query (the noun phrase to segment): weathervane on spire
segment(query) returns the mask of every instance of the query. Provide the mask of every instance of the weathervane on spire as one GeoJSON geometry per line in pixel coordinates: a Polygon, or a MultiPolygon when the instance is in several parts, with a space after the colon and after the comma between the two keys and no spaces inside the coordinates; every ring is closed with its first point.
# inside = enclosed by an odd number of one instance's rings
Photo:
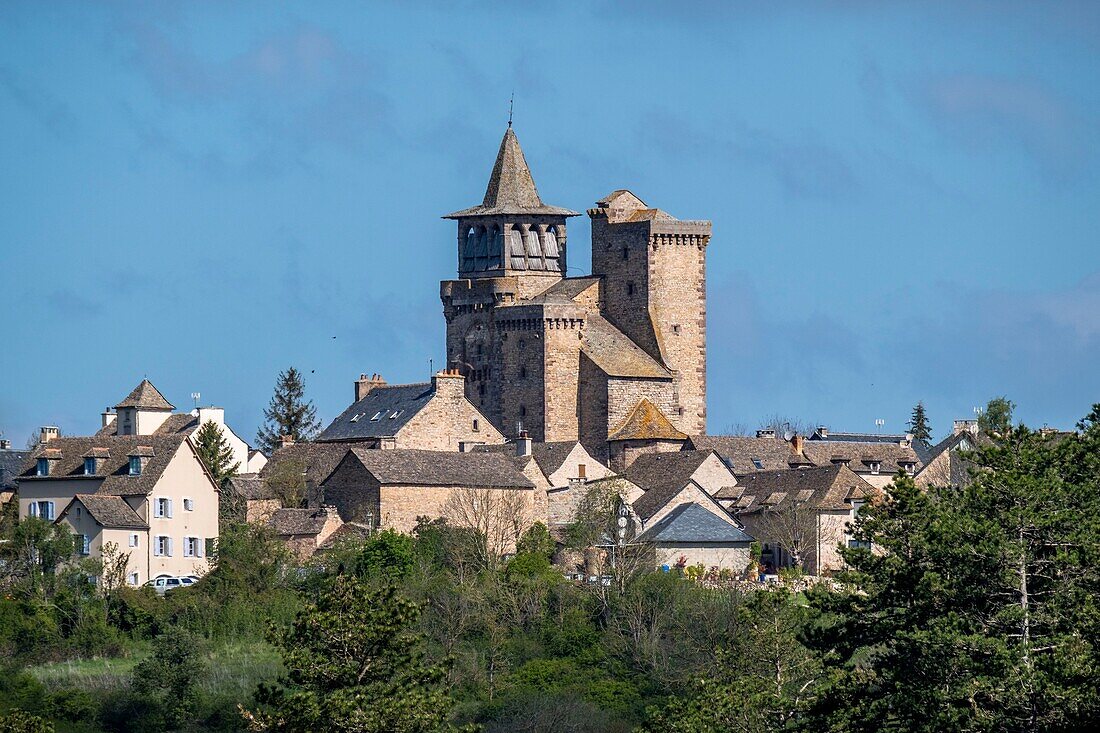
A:
{"type": "Polygon", "coordinates": [[[514,89],[511,95],[509,109],[508,127],[511,128],[512,126],[512,122],[514,102],[514,89]]]}

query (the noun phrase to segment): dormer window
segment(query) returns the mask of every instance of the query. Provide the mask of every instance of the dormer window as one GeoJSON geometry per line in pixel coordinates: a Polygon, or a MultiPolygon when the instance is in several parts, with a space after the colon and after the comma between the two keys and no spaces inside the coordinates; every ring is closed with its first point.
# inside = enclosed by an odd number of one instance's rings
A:
{"type": "Polygon", "coordinates": [[[97,459],[94,457],[86,457],[84,460],[84,475],[95,475],[97,471],[97,459]]]}
{"type": "Polygon", "coordinates": [[[751,458],[752,462],[754,466],[757,470],[763,470],[764,466],[763,462],[758,458],[751,458]]]}
{"type": "Polygon", "coordinates": [[[36,466],[36,476],[49,476],[50,461],[46,458],[38,458],[36,466]]]}
{"type": "Polygon", "coordinates": [[[873,461],[868,463],[871,473],[875,475],[879,474],[881,467],[881,463],[877,461],[873,461]]]}
{"type": "Polygon", "coordinates": [[[140,476],[142,472],[142,461],[141,456],[129,456],[129,475],[134,476],[140,476]]]}

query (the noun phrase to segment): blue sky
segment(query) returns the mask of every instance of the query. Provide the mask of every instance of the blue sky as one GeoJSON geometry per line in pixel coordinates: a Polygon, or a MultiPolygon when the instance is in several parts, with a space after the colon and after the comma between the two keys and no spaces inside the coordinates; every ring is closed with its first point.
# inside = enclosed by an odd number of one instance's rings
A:
{"type": "MultiPolygon", "coordinates": [[[[0,429],[18,446],[41,423],[78,435],[98,427],[98,414],[147,376],[179,407],[189,407],[191,391],[223,407],[239,433],[252,437],[279,370],[293,364],[306,372],[308,391],[326,422],[347,406],[357,374],[379,372],[391,382],[421,381],[445,360],[438,280],[455,275],[455,231],[440,215],[480,202],[515,90],[515,125],[544,201],[580,210],[620,186],[677,216],[715,222],[708,256],[710,432],[780,414],[850,430],[902,429],[914,402],[925,401],[937,436],[995,394],[1008,394],[1027,423],[1070,427],[1100,395],[1100,3],[1081,3],[626,3],[40,3],[0,3],[0,294],[6,346],[0,382],[0,429]]],[[[589,271],[589,225],[584,217],[571,223],[571,275],[589,271]]]]}

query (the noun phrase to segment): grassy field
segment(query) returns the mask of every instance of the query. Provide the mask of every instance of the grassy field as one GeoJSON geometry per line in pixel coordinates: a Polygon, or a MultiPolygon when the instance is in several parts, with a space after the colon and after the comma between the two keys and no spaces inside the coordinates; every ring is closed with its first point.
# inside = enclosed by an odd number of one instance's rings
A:
{"type": "MultiPolygon", "coordinates": [[[[281,660],[274,648],[263,642],[221,644],[209,650],[205,656],[207,667],[199,682],[199,690],[206,695],[230,696],[241,701],[248,701],[260,680],[273,680],[282,670],[281,660]]],[[[65,689],[80,689],[93,693],[127,687],[134,666],[149,653],[149,645],[134,645],[128,657],[79,660],[39,665],[28,669],[50,692],[65,689]]]]}

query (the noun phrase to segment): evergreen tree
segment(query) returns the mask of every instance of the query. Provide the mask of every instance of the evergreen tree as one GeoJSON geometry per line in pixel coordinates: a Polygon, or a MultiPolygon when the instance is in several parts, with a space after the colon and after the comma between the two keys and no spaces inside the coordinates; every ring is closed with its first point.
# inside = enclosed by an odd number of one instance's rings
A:
{"type": "Polygon", "coordinates": [[[273,640],[283,656],[286,674],[277,686],[261,684],[256,695],[258,710],[242,712],[252,730],[299,732],[326,730],[362,733],[415,733],[444,730],[453,703],[443,688],[445,669],[428,664],[424,658],[425,639],[415,630],[421,607],[399,596],[394,586],[371,589],[349,576],[338,576],[297,618],[288,630],[275,632],[273,640]]]}
{"type": "Polygon", "coordinates": [[[922,401],[918,401],[912,412],[910,420],[908,424],[909,428],[909,432],[913,435],[913,440],[920,443],[926,447],[931,447],[932,434],[927,417],[925,408],[922,401]]]}
{"type": "Polygon", "coordinates": [[[262,450],[269,454],[279,447],[283,436],[288,436],[297,441],[312,440],[321,427],[313,403],[304,399],[304,384],[302,376],[293,366],[279,374],[273,397],[264,412],[265,423],[257,433],[257,443],[262,450]]]}
{"type": "Polygon", "coordinates": [[[1100,655],[1096,640],[1100,624],[1100,609],[1090,600],[1100,596],[1100,458],[1100,406],[1082,424],[1082,434],[1054,439],[1019,426],[975,452],[975,481],[965,489],[919,489],[908,476],[896,477],[883,502],[865,508],[855,522],[852,535],[875,549],[843,548],[842,553],[852,569],[845,577],[852,592],[813,591],[808,595],[819,616],[806,633],[807,643],[822,653],[827,668],[807,728],[818,730],[909,730],[1073,731],[1082,729],[1100,713],[1095,681],[1100,655]]]}
{"type": "Polygon", "coordinates": [[[224,488],[230,478],[236,475],[240,466],[239,462],[234,462],[232,450],[220,427],[212,421],[207,421],[200,428],[195,436],[196,450],[201,460],[213,477],[220,488],[224,488]]]}
{"type": "Polygon", "coordinates": [[[1017,406],[1005,396],[991,398],[978,418],[979,430],[992,435],[1004,435],[1008,433],[1012,426],[1013,409],[1017,406]]]}

